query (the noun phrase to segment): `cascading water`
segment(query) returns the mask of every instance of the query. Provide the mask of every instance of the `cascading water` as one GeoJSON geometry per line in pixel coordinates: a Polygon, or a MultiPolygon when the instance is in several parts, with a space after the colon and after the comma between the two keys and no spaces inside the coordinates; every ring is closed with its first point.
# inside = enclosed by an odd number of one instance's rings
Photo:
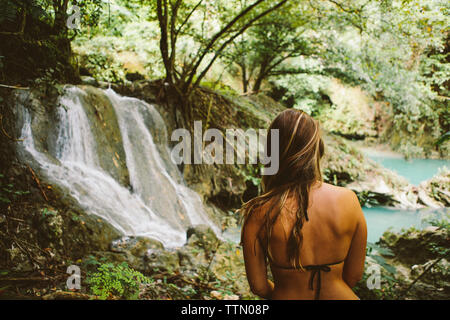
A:
{"type": "MultiPolygon", "coordinates": [[[[59,105],[55,113],[56,125],[54,130],[49,130],[47,140],[55,143],[48,143],[47,149],[36,145],[38,141],[34,135],[33,113],[21,104],[19,109],[23,124],[19,149],[23,151],[24,160],[38,165],[42,174],[46,175],[49,180],[63,188],[75,199],[86,212],[100,216],[125,235],[145,236],[159,240],[168,248],[185,244],[187,226],[207,223],[218,235],[219,229],[208,217],[199,196],[184,185],[183,180],[175,164],[170,161],[166,127],[162,118],[154,107],[140,100],[120,96],[110,89],[103,91],[96,89],[87,90],[77,87],[67,87],[64,95],[59,98],[59,105]],[[124,152],[126,157],[124,169],[129,174],[129,185],[124,185],[112,172],[114,168],[108,170],[102,161],[105,157],[112,158],[115,167],[120,167],[117,162],[119,150],[111,150],[107,154],[101,153],[101,141],[105,141],[105,131],[93,131],[95,118],[88,110],[93,110],[89,102],[89,94],[93,94],[110,104],[120,131],[120,147],[124,152]],[[151,131],[155,132],[158,136],[153,138],[151,131]]],[[[119,138],[115,137],[112,141],[117,142],[119,138]]],[[[105,122],[104,127],[111,125],[105,122]]]]}

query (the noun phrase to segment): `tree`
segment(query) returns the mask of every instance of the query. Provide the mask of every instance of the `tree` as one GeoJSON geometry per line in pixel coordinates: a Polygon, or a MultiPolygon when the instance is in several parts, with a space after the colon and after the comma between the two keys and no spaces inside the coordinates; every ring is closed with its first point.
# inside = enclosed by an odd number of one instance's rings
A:
{"type": "Polygon", "coordinates": [[[314,54],[319,54],[321,42],[308,36],[304,36],[304,33],[314,28],[315,19],[313,15],[297,3],[289,3],[278,10],[266,16],[259,21],[228,48],[224,54],[224,58],[230,62],[230,65],[234,64],[239,67],[243,86],[243,92],[246,94],[251,87],[253,92],[258,92],[261,88],[262,82],[272,76],[277,75],[289,74],[302,72],[303,70],[289,68],[283,63],[290,59],[301,56],[310,56],[314,54]]]}
{"type": "Polygon", "coordinates": [[[2,45],[0,49],[0,56],[4,56],[4,73],[8,81],[18,81],[43,76],[49,71],[54,78],[62,81],[77,82],[79,78],[72,58],[71,41],[78,33],[74,31],[70,31],[67,26],[70,5],[77,5],[81,7],[81,16],[95,24],[91,13],[99,8],[101,0],[72,1],[68,0],[0,0],[0,6],[2,10],[0,14],[0,41],[2,45]]]}
{"type": "Polygon", "coordinates": [[[189,117],[189,96],[200,83],[216,60],[220,57],[226,48],[256,22],[283,6],[289,0],[279,0],[274,3],[267,0],[257,0],[241,9],[236,10],[233,3],[218,1],[201,0],[194,2],[187,0],[156,0],[156,6],[157,18],[159,22],[160,32],[160,50],[166,73],[166,83],[179,95],[179,102],[184,108],[189,117]],[[177,46],[179,37],[184,34],[189,34],[199,41],[199,45],[195,53],[186,54],[182,57],[178,55],[177,46]],[[212,33],[210,37],[205,37],[205,22],[210,14],[220,12],[225,17],[217,30],[212,33]],[[202,17],[203,21],[196,30],[189,20],[194,16],[202,17]],[[181,62],[179,67],[176,62],[181,62]]]}

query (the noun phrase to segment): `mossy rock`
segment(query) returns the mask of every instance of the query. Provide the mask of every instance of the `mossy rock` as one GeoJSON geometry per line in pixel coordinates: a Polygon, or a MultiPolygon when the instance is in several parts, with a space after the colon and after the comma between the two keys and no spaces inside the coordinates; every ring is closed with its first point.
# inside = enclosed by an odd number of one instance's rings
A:
{"type": "Polygon", "coordinates": [[[387,247],[393,251],[397,260],[409,265],[425,263],[430,260],[438,257],[437,248],[450,248],[450,235],[449,230],[435,227],[429,227],[423,230],[418,230],[413,228],[409,229],[402,233],[397,233],[389,231],[385,232],[379,241],[380,245],[387,247]]]}

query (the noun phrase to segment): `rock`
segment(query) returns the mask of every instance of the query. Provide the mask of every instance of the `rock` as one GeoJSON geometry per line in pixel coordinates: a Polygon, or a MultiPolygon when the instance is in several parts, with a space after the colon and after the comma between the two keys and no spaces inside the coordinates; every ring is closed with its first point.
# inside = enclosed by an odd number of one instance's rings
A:
{"type": "Polygon", "coordinates": [[[10,249],[6,249],[6,251],[9,257],[9,261],[11,262],[12,268],[13,271],[22,272],[29,272],[34,270],[35,266],[25,254],[17,247],[13,245],[10,249]]]}
{"type": "Polygon", "coordinates": [[[87,94],[83,96],[83,107],[87,116],[90,120],[91,131],[97,144],[97,154],[99,158],[100,166],[122,185],[126,187],[130,185],[128,169],[126,163],[126,157],[119,125],[114,108],[109,99],[102,90],[88,86],[83,87],[87,94]]]}
{"type": "MultiPolygon", "coordinates": [[[[161,242],[156,240],[144,237],[123,237],[112,242],[109,249],[113,252],[122,254],[130,266],[140,271],[147,271],[154,268],[160,268],[164,269],[171,268],[175,268],[178,262],[167,259],[166,252],[161,242]],[[164,265],[166,262],[170,265],[166,268],[164,265]]],[[[173,254],[170,254],[171,257],[173,254]]]]}
{"type": "Polygon", "coordinates": [[[98,81],[98,86],[96,87],[103,89],[107,89],[111,87],[111,83],[103,81],[98,81]]]}
{"type": "Polygon", "coordinates": [[[433,207],[446,207],[450,206],[450,169],[444,167],[440,172],[431,179],[425,182],[422,182],[419,187],[419,192],[420,200],[426,204],[433,207]]]}
{"type": "Polygon", "coordinates": [[[337,79],[331,79],[326,87],[323,88],[323,93],[328,96],[333,107],[321,116],[323,127],[330,132],[335,132],[349,139],[363,139],[366,137],[376,137],[378,133],[375,126],[376,109],[372,105],[376,102],[368,94],[363,91],[361,87],[351,87],[344,84],[337,79]]]}
{"type": "Polygon", "coordinates": [[[428,228],[424,230],[409,229],[403,233],[385,232],[378,243],[382,246],[387,247],[393,251],[396,259],[406,264],[412,265],[423,264],[438,257],[436,251],[436,247],[448,248],[450,245],[450,241],[449,230],[438,228],[428,228]]]}
{"type": "Polygon", "coordinates": [[[440,227],[434,226],[426,226],[428,227],[424,228],[424,231],[433,233],[438,232],[439,228],[440,227]]]}
{"type": "Polygon", "coordinates": [[[136,81],[143,80],[146,78],[143,75],[137,72],[132,72],[134,73],[127,73],[126,76],[125,76],[128,81],[136,81]]]}
{"type": "Polygon", "coordinates": [[[220,242],[212,230],[208,226],[202,225],[191,227],[187,230],[187,241],[185,245],[177,250],[177,252],[180,264],[184,269],[195,270],[204,265],[207,265],[210,260],[213,256],[217,247],[220,242]]]}
{"type": "Polygon", "coordinates": [[[438,202],[429,196],[426,191],[424,185],[421,185],[421,186],[418,191],[418,196],[420,200],[421,201],[428,207],[437,209],[445,207],[444,206],[444,205],[438,202]]]}
{"type": "Polygon", "coordinates": [[[90,76],[80,76],[81,82],[83,85],[98,86],[98,83],[96,79],[90,76]]]}
{"type": "Polygon", "coordinates": [[[197,237],[202,238],[206,240],[209,238],[209,240],[216,240],[217,238],[215,234],[209,226],[205,225],[196,225],[198,226],[193,226],[189,227],[186,233],[188,242],[192,235],[197,235],[197,237]]]}
{"type": "Polygon", "coordinates": [[[214,290],[210,292],[211,297],[216,298],[214,299],[222,300],[223,296],[222,295],[219,291],[214,290]]]}
{"type": "Polygon", "coordinates": [[[144,256],[149,249],[162,249],[164,248],[162,243],[156,240],[149,238],[143,237],[137,236],[139,237],[123,237],[112,242],[110,246],[110,250],[114,252],[119,252],[123,253],[128,251],[133,255],[140,257],[144,256]]]}
{"type": "Polygon", "coordinates": [[[142,271],[147,272],[167,271],[170,273],[178,269],[180,266],[177,252],[172,251],[168,251],[161,249],[148,249],[143,259],[143,266],[142,271]]]}
{"type": "Polygon", "coordinates": [[[411,268],[411,275],[415,278],[421,276],[421,281],[434,286],[435,288],[450,289],[450,262],[446,259],[442,259],[436,263],[436,260],[430,260],[423,264],[417,265],[413,265],[411,268]]]}
{"type": "Polygon", "coordinates": [[[84,67],[80,67],[79,70],[80,75],[83,76],[87,76],[92,77],[92,75],[90,71],[86,68],[84,67]]]}
{"type": "Polygon", "coordinates": [[[93,251],[109,251],[110,243],[121,236],[120,232],[100,217],[93,215],[88,215],[82,212],[72,209],[65,214],[70,220],[65,222],[64,226],[63,239],[65,247],[69,249],[71,255],[75,257],[82,257],[93,251]]]}
{"type": "Polygon", "coordinates": [[[188,228],[187,233],[186,231],[187,237],[187,246],[200,247],[208,253],[213,253],[216,251],[217,247],[220,243],[220,241],[217,237],[213,230],[209,226],[203,225],[196,225],[198,226],[188,228]]]}

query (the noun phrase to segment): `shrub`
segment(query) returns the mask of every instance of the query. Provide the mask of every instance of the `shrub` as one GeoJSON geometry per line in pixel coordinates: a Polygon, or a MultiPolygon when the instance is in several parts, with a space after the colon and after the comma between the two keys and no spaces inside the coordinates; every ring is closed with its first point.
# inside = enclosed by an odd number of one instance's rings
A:
{"type": "Polygon", "coordinates": [[[140,284],[150,282],[150,280],[141,273],[131,268],[125,262],[117,265],[110,263],[101,264],[98,268],[96,272],[88,276],[87,281],[90,287],[91,293],[98,296],[102,299],[107,299],[115,296],[120,298],[133,300],[138,298],[140,284]]]}

